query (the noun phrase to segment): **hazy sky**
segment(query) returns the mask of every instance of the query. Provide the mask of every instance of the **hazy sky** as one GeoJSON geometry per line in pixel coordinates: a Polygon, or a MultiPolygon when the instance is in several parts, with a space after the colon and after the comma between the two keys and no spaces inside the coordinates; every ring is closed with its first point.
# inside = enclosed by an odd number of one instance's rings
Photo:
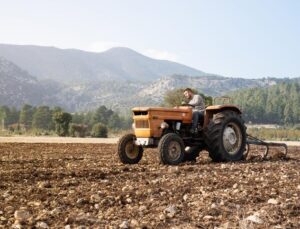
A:
{"type": "Polygon", "coordinates": [[[45,45],[63,48],[75,48],[99,52],[115,46],[125,46],[155,58],[173,60],[204,71],[232,77],[296,77],[300,76],[300,0],[191,0],[187,1],[179,0],[109,0],[105,1],[97,0],[0,0],[0,43],[45,45]]]}

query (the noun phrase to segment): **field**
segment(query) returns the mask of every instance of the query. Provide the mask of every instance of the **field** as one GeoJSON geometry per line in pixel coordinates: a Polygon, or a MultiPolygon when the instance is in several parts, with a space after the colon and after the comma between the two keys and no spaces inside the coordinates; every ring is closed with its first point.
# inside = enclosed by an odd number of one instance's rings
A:
{"type": "Polygon", "coordinates": [[[212,228],[300,228],[300,146],[289,146],[289,158],[283,158],[279,152],[273,152],[268,160],[262,160],[259,156],[259,149],[248,157],[247,161],[239,163],[212,163],[208,157],[206,152],[202,152],[196,163],[188,163],[178,166],[164,166],[159,164],[157,152],[151,149],[145,151],[144,156],[140,164],[131,166],[120,164],[117,157],[115,144],[65,143],[0,143],[0,228],[14,227],[19,228],[22,223],[25,228],[31,227],[42,228],[82,228],[86,227],[101,228],[212,228]]]}

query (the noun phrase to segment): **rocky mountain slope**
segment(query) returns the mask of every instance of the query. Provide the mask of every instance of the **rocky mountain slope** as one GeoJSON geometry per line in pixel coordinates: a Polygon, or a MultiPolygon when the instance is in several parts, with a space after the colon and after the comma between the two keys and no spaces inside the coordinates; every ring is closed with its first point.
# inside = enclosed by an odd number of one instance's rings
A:
{"type": "Polygon", "coordinates": [[[19,107],[26,103],[34,105],[43,105],[41,104],[64,106],[68,99],[68,98],[63,85],[49,80],[40,81],[23,70],[17,66],[13,63],[5,59],[0,57],[0,105],[6,105],[12,107],[19,107]],[[58,98],[60,93],[64,93],[65,96],[58,98]]]}

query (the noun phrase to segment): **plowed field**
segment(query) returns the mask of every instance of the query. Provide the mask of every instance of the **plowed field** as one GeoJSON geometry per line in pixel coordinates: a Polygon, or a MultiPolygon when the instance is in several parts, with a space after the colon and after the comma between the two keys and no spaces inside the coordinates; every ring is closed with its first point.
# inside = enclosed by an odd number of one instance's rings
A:
{"type": "Polygon", "coordinates": [[[117,157],[115,144],[102,144],[0,143],[0,228],[16,227],[57,228],[190,228],[300,228],[300,147],[289,147],[288,158],[284,159],[278,152],[271,153],[269,160],[262,160],[259,155],[259,150],[250,155],[248,161],[237,163],[212,163],[206,152],[202,152],[196,163],[185,163],[179,166],[165,166],[159,164],[157,152],[151,149],[145,151],[142,161],[136,165],[121,165],[117,157]]]}

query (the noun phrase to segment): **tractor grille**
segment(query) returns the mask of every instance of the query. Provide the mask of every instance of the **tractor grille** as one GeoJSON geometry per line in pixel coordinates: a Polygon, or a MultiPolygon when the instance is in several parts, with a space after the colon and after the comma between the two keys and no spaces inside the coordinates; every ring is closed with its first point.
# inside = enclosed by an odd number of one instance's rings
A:
{"type": "Polygon", "coordinates": [[[138,128],[149,128],[149,124],[148,120],[136,120],[135,123],[135,127],[138,128]]]}

